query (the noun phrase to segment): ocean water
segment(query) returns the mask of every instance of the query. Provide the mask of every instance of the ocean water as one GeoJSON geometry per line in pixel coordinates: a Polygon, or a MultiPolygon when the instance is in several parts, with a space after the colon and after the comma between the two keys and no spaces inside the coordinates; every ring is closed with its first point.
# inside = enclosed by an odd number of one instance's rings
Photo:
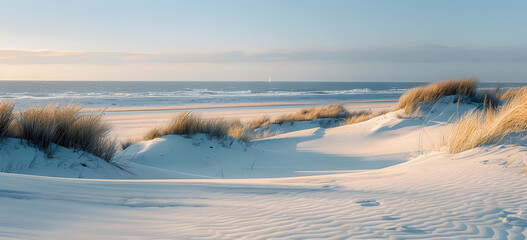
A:
{"type": "MultiPolygon", "coordinates": [[[[53,103],[66,104],[72,102],[80,103],[84,108],[133,107],[192,105],[214,105],[244,103],[275,102],[303,102],[307,103],[366,100],[382,100],[397,99],[409,89],[418,86],[424,85],[428,83],[406,82],[252,82],[172,82],[150,81],[134,82],[114,81],[0,81],[0,99],[15,102],[17,110],[32,106],[53,103]]],[[[489,88],[496,87],[512,87],[522,86],[526,84],[504,83],[481,83],[481,87],[489,88]]]]}

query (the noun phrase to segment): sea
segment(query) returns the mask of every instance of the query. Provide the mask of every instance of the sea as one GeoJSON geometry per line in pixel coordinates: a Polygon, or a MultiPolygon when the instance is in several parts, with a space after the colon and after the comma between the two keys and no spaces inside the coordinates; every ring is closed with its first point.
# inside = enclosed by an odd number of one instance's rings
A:
{"type": "MultiPolygon", "coordinates": [[[[67,104],[72,102],[79,103],[82,107],[89,108],[143,107],[158,106],[178,106],[234,104],[272,102],[288,102],[311,103],[355,101],[386,100],[397,99],[411,88],[428,84],[423,82],[222,82],[217,81],[203,82],[161,81],[0,81],[0,99],[14,102],[17,109],[22,109],[32,106],[43,106],[50,103],[67,104]]],[[[500,88],[521,87],[527,85],[523,83],[479,83],[481,88],[500,88]]]]}

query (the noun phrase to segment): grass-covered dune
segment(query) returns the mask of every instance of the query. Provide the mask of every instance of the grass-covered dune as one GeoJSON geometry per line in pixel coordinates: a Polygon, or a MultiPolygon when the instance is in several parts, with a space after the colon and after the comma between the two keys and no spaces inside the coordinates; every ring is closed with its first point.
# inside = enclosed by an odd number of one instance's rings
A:
{"type": "Polygon", "coordinates": [[[109,136],[110,130],[110,125],[101,119],[102,114],[80,114],[80,105],[70,104],[64,107],[60,107],[57,105],[48,105],[44,107],[33,107],[14,113],[14,103],[3,101],[0,104],[0,136],[2,139],[7,137],[18,138],[24,140],[29,144],[42,150],[50,157],[54,154],[54,149],[51,143],[64,147],[86,152],[109,162],[118,150],[116,140],[109,136]]]}
{"type": "MultiPolygon", "coordinates": [[[[152,129],[140,138],[122,141],[120,145],[114,138],[110,137],[110,125],[102,120],[102,114],[83,114],[79,105],[71,104],[66,106],[50,105],[43,107],[33,107],[15,112],[13,103],[2,101],[0,105],[0,139],[10,138],[18,138],[44,151],[48,156],[52,156],[54,151],[52,144],[76,150],[80,150],[98,157],[109,162],[118,150],[140,140],[151,140],[166,135],[191,135],[201,133],[213,138],[222,139],[228,137],[247,142],[267,136],[268,132],[261,130],[272,124],[280,125],[287,122],[308,121],[324,118],[335,119],[343,125],[362,122],[386,113],[382,112],[374,113],[367,111],[350,112],[340,105],[331,105],[323,107],[314,107],[303,109],[295,113],[281,115],[272,119],[265,115],[245,122],[237,119],[205,118],[197,113],[186,112],[176,115],[167,125],[152,129]]],[[[453,153],[480,146],[498,143],[511,133],[523,132],[527,130],[527,89],[510,89],[506,91],[477,89],[477,80],[467,78],[443,81],[412,89],[401,96],[394,110],[402,110],[407,114],[419,112],[423,104],[432,104],[446,96],[457,96],[457,102],[469,102],[479,104],[481,107],[453,121],[454,128],[448,144],[448,151],[453,153]]]]}
{"type": "Polygon", "coordinates": [[[369,111],[351,112],[347,111],[343,106],[336,104],[323,107],[314,107],[302,109],[295,113],[285,114],[272,119],[267,116],[263,116],[244,122],[237,119],[209,118],[205,118],[197,113],[191,112],[178,113],[167,125],[153,128],[141,138],[133,139],[129,139],[122,142],[122,147],[125,148],[137,141],[144,140],[150,140],[167,135],[190,135],[202,133],[207,135],[212,138],[222,139],[228,137],[234,138],[244,142],[247,142],[267,136],[268,132],[264,131],[256,132],[255,129],[259,128],[263,128],[271,124],[275,124],[280,125],[288,122],[307,121],[324,118],[329,119],[335,119],[339,121],[343,124],[351,124],[367,120],[385,113],[386,112],[377,113],[373,113],[369,111]]]}
{"type": "Polygon", "coordinates": [[[468,149],[490,144],[496,144],[500,142],[506,137],[513,133],[521,133],[527,131],[527,90],[523,89],[508,98],[504,104],[494,108],[482,109],[478,111],[473,111],[468,113],[455,122],[453,132],[449,143],[448,152],[455,153],[468,149]]]}
{"type": "Polygon", "coordinates": [[[149,140],[166,135],[190,135],[200,133],[208,134],[210,137],[221,138],[228,136],[238,139],[245,142],[250,141],[252,138],[251,134],[247,128],[238,120],[228,120],[221,118],[206,119],[200,116],[199,114],[191,112],[186,112],[176,115],[167,126],[154,128],[147,133],[143,138],[145,140],[149,140]]]}
{"type": "Polygon", "coordinates": [[[414,111],[418,108],[420,103],[429,103],[434,102],[445,96],[456,95],[463,97],[469,97],[474,96],[477,84],[476,80],[472,79],[460,79],[454,81],[450,80],[446,81],[433,83],[426,86],[413,88],[400,97],[396,109],[404,109],[405,113],[410,113],[414,111]]]}
{"type": "Polygon", "coordinates": [[[16,112],[14,110],[14,104],[3,100],[0,104],[0,139],[9,137],[23,139],[27,143],[44,151],[50,157],[54,154],[54,149],[52,144],[85,152],[101,158],[109,162],[118,150],[140,140],[151,140],[166,135],[191,135],[201,133],[205,134],[212,138],[224,139],[226,136],[246,142],[263,137],[268,133],[258,134],[253,130],[271,124],[282,124],[286,122],[307,121],[323,118],[338,119],[347,124],[363,121],[378,115],[366,111],[358,112],[349,112],[339,105],[332,105],[324,107],[315,107],[303,109],[296,113],[283,115],[271,120],[265,116],[246,122],[235,119],[211,118],[205,118],[197,113],[186,112],[176,115],[166,126],[153,128],[141,138],[124,140],[120,144],[110,136],[110,125],[102,120],[102,114],[90,114],[82,113],[80,105],[72,104],[62,107],[56,104],[48,105],[44,107],[32,107],[16,112]]]}
{"type": "MultiPolygon", "coordinates": [[[[482,101],[470,95],[437,95],[437,102],[416,102],[422,114],[415,119],[400,109],[358,124],[338,126],[348,121],[352,123],[370,117],[370,113],[343,114],[333,119],[273,124],[274,119],[263,117],[253,121],[258,131],[267,122],[270,129],[282,128],[287,132],[249,145],[237,141],[228,147],[224,141],[211,140],[199,131],[207,131],[206,135],[219,137],[230,134],[230,126],[241,125],[238,121],[208,119],[195,113],[183,114],[159,130],[153,137],[166,133],[172,134],[159,139],[135,144],[120,152],[112,159],[113,165],[91,156],[78,160],[79,154],[61,147],[50,160],[38,149],[21,145],[25,140],[7,138],[0,146],[0,171],[14,174],[0,174],[0,187],[3,191],[3,226],[12,238],[59,238],[80,233],[91,238],[123,238],[123,233],[148,238],[168,238],[175,235],[184,238],[305,238],[310,236],[373,239],[392,237],[406,239],[443,239],[462,238],[479,239],[524,238],[527,219],[523,210],[527,204],[525,186],[525,144],[478,148],[456,154],[449,154],[447,149],[433,146],[445,133],[458,132],[461,137],[471,137],[486,145],[481,139],[501,139],[503,135],[525,130],[524,98],[521,90],[513,90],[508,97],[497,95],[501,101],[491,107],[484,95],[502,91],[484,91],[482,101]],[[463,122],[464,116],[476,116],[475,121],[463,122]],[[473,126],[465,132],[457,130],[457,126],[473,126]],[[56,230],[56,226],[65,226],[66,233],[56,230]],[[193,138],[173,134],[196,134],[193,138]],[[107,178],[136,180],[108,181],[107,178]],[[44,226],[39,219],[49,219],[44,226]],[[36,164],[31,160],[38,154],[36,164]],[[88,214],[80,208],[97,214],[88,214]]],[[[0,117],[4,133],[12,138],[18,116],[10,104],[0,107],[10,114],[0,117]]],[[[299,116],[317,112],[326,117],[324,108],[300,111],[299,116]]],[[[60,122],[71,124],[67,116],[62,116],[60,122]]],[[[242,122],[241,126],[250,130],[249,122],[242,122]]],[[[134,124],[123,129],[136,129],[134,124]]],[[[473,94],[482,94],[476,87],[473,94]]],[[[65,115],[61,110],[52,114],[65,115]]]]}
{"type": "Polygon", "coordinates": [[[403,95],[399,100],[396,109],[404,109],[405,113],[409,114],[420,110],[420,104],[433,103],[439,100],[443,97],[455,95],[459,101],[465,101],[475,103],[481,106],[476,110],[467,113],[458,119],[454,119],[453,125],[454,125],[450,140],[447,142],[448,152],[455,153],[469,149],[490,144],[496,144],[512,133],[521,133],[527,131],[527,88],[513,89],[502,91],[498,89],[490,90],[477,89],[477,81],[473,79],[465,78],[464,79],[443,81],[412,89],[403,95]]]}

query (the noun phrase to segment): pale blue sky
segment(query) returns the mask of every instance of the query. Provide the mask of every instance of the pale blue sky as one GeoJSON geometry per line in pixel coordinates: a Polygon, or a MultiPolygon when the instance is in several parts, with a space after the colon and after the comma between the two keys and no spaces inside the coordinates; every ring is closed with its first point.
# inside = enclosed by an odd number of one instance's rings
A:
{"type": "Polygon", "coordinates": [[[424,0],[404,1],[211,1],[44,1],[0,0],[0,79],[115,80],[262,80],[271,75],[277,80],[308,81],[432,81],[452,77],[474,76],[483,81],[527,81],[527,1],[428,1],[424,0]]]}

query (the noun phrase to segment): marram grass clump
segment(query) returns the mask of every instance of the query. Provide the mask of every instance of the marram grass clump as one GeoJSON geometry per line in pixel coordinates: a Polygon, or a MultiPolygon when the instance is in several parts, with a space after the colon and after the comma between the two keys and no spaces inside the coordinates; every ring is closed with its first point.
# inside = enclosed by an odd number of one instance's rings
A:
{"type": "Polygon", "coordinates": [[[499,89],[477,89],[477,83],[474,79],[468,78],[453,81],[451,80],[431,84],[426,86],[414,88],[406,93],[399,99],[396,109],[404,109],[405,114],[410,114],[419,112],[422,103],[433,103],[445,96],[458,95],[458,103],[463,99],[473,103],[481,104],[480,110],[473,111],[466,114],[458,120],[454,122],[452,134],[450,140],[446,143],[449,153],[455,153],[460,152],[465,150],[490,144],[496,144],[500,142],[507,136],[512,133],[523,132],[527,130],[527,88],[519,88],[502,91],[499,89]],[[503,105],[499,106],[502,101],[506,101],[503,105]]]}
{"type": "Polygon", "coordinates": [[[166,135],[191,135],[201,133],[206,134],[211,137],[214,138],[222,139],[228,136],[246,142],[250,141],[254,137],[251,131],[244,126],[239,120],[228,120],[221,118],[216,118],[208,119],[203,117],[198,114],[191,112],[185,112],[179,114],[173,118],[167,126],[154,128],[144,135],[143,140],[151,140],[166,135]]]}
{"type": "Polygon", "coordinates": [[[410,114],[416,110],[421,103],[431,103],[437,101],[445,96],[457,95],[461,97],[468,97],[473,96],[477,85],[477,80],[470,78],[464,78],[453,81],[451,80],[441,82],[433,83],[426,86],[413,88],[401,96],[399,100],[397,105],[396,110],[400,109],[404,109],[406,114],[410,114]]]}
{"type": "Polygon", "coordinates": [[[128,139],[121,142],[123,149],[136,142],[142,140],[151,140],[162,136],[175,134],[176,135],[191,135],[201,133],[206,134],[212,138],[222,139],[226,137],[231,137],[246,142],[253,140],[268,137],[269,130],[260,131],[262,134],[257,134],[256,128],[265,127],[270,124],[281,124],[285,122],[306,121],[322,118],[334,118],[345,119],[350,118],[346,120],[348,124],[364,121],[380,115],[384,113],[366,113],[348,112],[340,105],[330,105],[326,107],[315,107],[303,109],[295,113],[282,115],[274,119],[264,116],[259,117],[248,121],[244,123],[237,119],[209,118],[205,118],[193,112],[186,112],[178,114],[172,119],[168,125],[161,127],[155,127],[145,134],[142,139],[128,139]]]}
{"type": "Polygon", "coordinates": [[[14,117],[13,112],[14,107],[14,103],[9,102],[5,101],[1,101],[0,104],[0,140],[1,140],[7,137],[11,134],[10,131],[10,126],[12,122],[14,117]]]}
{"type": "Polygon", "coordinates": [[[267,116],[261,116],[248,121],[247,122],[247,127],[250,129],[255,129],[260,127],[264,127],[270,124],[271,124],[271,119],[267,116]]]}
{"type": "Polygon", "coordinates": [[[344,119],[344,124],[351,124],[360,122],[365,121],[378,116],[382,115],[386,113],[386,110],[378,113],[373,113],[369,111],[348,112],[342,105],[334,104],[329,106],[321,107],[316,107],[306,108],[294,113],[281,115],[273,119],[266,116],[262,116],[248,121],[246,126],[250,129],[255,129],[260,127],[264,127],[270,124],[282,124],[287,122],[304,121],[309,121],[322,118],[344,119]]]}
{"type": "Polygon", "coordinates": [[[295,113],[282,115],[274,119],[271,123],[276,124],[281,124],[286,122],[303,121],[308,121],[321,118],[345,118],[349,116],[349,112],[342,106],[337,104],[333,104],[326,107],[315,107],[303,109],[295,113]]]}
{"type": "Polygon", "coordinates": [[[118,150],[116,140],[109,136],[110,126],[101,119],[101,114],[94,115],[80,114],[80,106],[75,104],[70,104],[64,107],[60,107],[57,105],[51,104],[44,107],[32,107],[19,111],[9,126],[9,134],[14,137],[26,140],[33,145],[41,149],[50,157],[54,154],[54,150],[51,146],[52,143],[64,147],[83,151],[91,154],[109,162],[118,150]]]}
{"type": "Polygon", "coordinates": [[[454,123],[453,131],[448,146],[448,152],[453,153],[460,152],[465,150],[490,144],[497,144],[510,134],[513,133],[523,132],[527,130],[527,91],[518,92],[511,96],[509,101],[502,106],[495,109],[483,109],[479,111],[474,111],[467,114],[454,123]]]}
{"type": "Polygon", "coordinates": [[[527,87],[524,87],[520,88],[511,88],[504,92],[499,94],[499,99],[502,100],[506,100],[514,97],[518,95],[525,94],[527,91],[527,87]]]}
{"type": "Polygon", "coordinates": [[[370,111],[361,111],[357,112],[351,112],[348,117],[346,117],[344,124],[344,125],[353,124],[366,121],[379,116],[386,114],[389,111],[382,111],[374,113],[370,111]]]}

